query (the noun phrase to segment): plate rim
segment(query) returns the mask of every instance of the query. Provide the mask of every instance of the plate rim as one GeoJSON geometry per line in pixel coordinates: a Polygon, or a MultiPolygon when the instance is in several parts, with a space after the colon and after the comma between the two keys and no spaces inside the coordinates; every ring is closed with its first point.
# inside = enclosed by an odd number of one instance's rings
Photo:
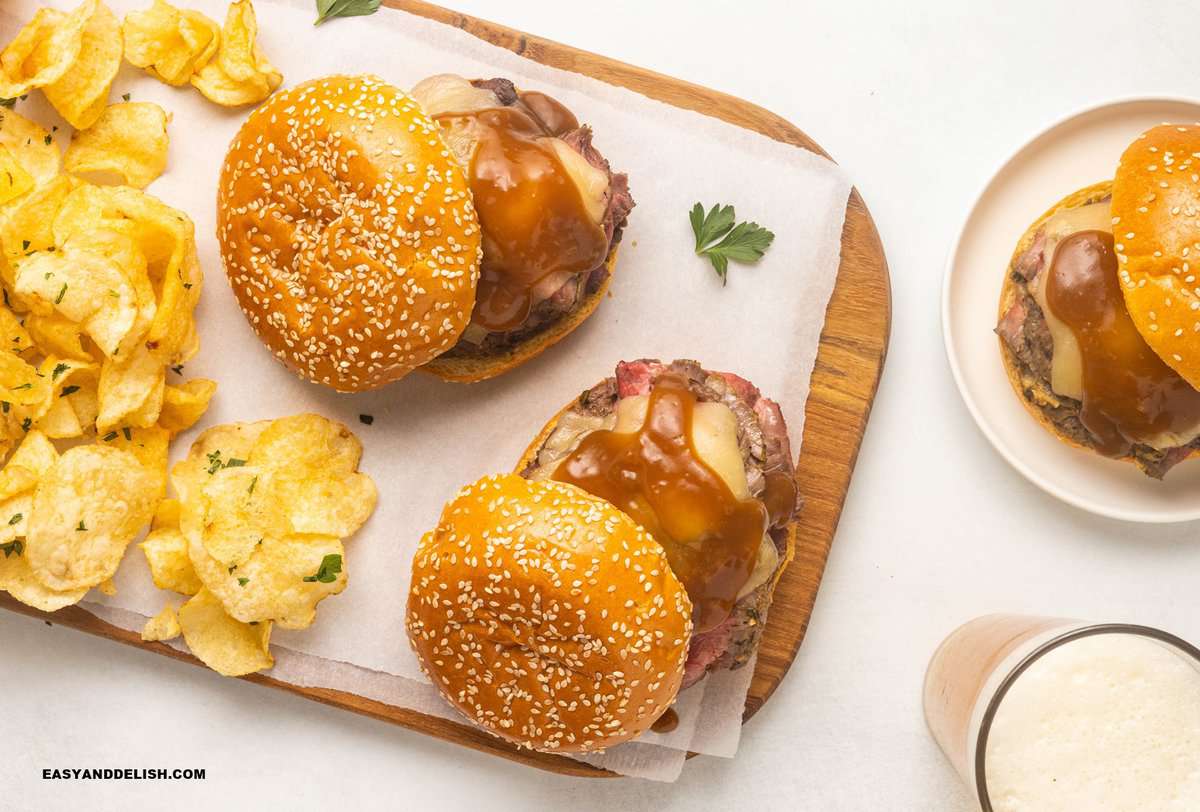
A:
{"type": "Polygon", "coordinates": [[[1138,511],[1111,507],[1099,502],[1092,502],[1063,490],[1055,483],[1035,472],[992,428],[981,412],[966,383],[958,358],[951,321],[951,292],[955,276],[955,269],[964,235],[981,202],[999,177],[1030,147],[1054,131],[1078,119],[1112,108],[1134,104],[1154,103],[1187,104],[1200,109],[1200,98],[1174,93],[1151,93],[1121,96],[1087,103],[1038,128],[1005,155],[978,186],[958,225],[944,263],[941,299],[941,322],[944,351],[958,392],[977,427],[1000,456],[1012,467],[1044,492],[1077,509],[1107,518],[1143,524],[1169,524],[1200,520],[1200,507],[1172,512],[1157,510],[1138,511]]]}

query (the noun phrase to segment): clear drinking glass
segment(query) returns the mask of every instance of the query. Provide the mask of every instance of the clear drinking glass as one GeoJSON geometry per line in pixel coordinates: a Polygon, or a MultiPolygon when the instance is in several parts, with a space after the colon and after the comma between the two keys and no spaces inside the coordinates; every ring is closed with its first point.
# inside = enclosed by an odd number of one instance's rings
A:
{"type": "MultiPolygon", "coordinates": [[[[1098,635],[1132,636],[1167,648],[1191,668],[1171,669],[1176,680],[1188,684],[1194,669],[1195,689],[1187,696],[1200,697],[1200,650],[1183,640],[1159,629],[1127,624],[1096,624],[1072,620],[1022,615],[1000,614],[980,617],[956,629],[939,647],[928,666],[924,686],[924,709],[929,730],[968,787],[972,788],[983,812],[997,812],[988,788],[989,737],[1002,703],[1019,680],[1047,654],[1091,637],[1089,651],[1103,645],[1118,648],[1129,643],[1117,638],[1093,639],[1098,635]]],[[[1190,725],[1181,735],[1195,746],[1200,746],[1200,717],[1190,712],[1182,715],[1180,724],[1190,725]]],[[[1200,754],[1183,759],[1188,763],[1192,782],[1182,792],[1200,789],[1200,754]]],[[[1037,686],[1037,691],[1063,691],[1064,702],[1080,689],[1078,683],[1064,680],[1060,686],[1037,686]]],[[[1042,738],[1037,744],[1053,750],[1056,732],[1032,727],[1030,735],[1042,738]]],[[[1121,692],[1121,683],[1116,681],[1105,690],[1121,692]]],[[[1042,668],[1027,679],[1043,680],[1042,668]]],[[[1078,727],[1086,728],[1086,719],[1078,727]]]]}

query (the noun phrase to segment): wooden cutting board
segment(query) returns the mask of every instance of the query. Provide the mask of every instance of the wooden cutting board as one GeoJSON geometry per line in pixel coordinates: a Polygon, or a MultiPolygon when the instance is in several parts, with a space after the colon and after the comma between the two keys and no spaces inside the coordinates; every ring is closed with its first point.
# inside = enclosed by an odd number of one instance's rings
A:
{"type": "MultiPolygon", "coordinates": [[[[857,189],[848,200],[837,283],[830,302],[812,379],[797,479],[805,501],[796,555],[777,587],[746,702],[744,720],[748,720],[768,700],[785,675],[803,639],[819,587],[884,362],[890,329],[890,286],[885,257],[877,231],[857,189]]],[[[823,149],[788,121],[741,99],[415,0],[385,0],[383,4],[453,26],[531,60],[621,86],[676,107],[693,110],[827,157],[823,149]]],[[[562,774],[595,777],[614,774],[565,757],[519,750],[476,728],[335,690],[297,687],[261,674],[243,678],[396,724],[484,752],[562,774]]],[[[30,608],[0,592],[0,607],[200,665],[197,660],[164,644],[143,642],[138,634],[112,626],[80,608],[70,607],[49,615],[30,608]]]]}

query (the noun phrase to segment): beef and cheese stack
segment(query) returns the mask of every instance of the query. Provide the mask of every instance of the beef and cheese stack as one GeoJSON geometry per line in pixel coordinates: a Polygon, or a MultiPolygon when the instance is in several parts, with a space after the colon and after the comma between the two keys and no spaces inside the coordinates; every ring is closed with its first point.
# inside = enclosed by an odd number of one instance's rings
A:
{"type": "Polygon", "coordinates": [[[453,349],[427,364],[425,370],[448,380],[469,382],[493,377],[539,354],[575,329],[595,310],[608,288],[616,258],[616,249],[633,203],[625,174],[612,172],[608,162],[592,144],[592,131],[561,103],[543,93],[518,89],[507,79],[474,80],[447,74],[426,78],[411,91],[441,127],[448,147],[466,170],[483,234],[483,257],[472,320],[453,349]]]}
{"type": "Polygon", "coordinates": [[[1018,243],[1002,291],[998,332],[1007,373],[1033,415],[1064,442],[1136,464],[1145,474],[1160,479],[1171,467],[1200,450],[1200,393],[1193,386],[1200,381],[1200,285],[1194,265],[1200,251],[1200,127],[1163,125],[1146,132],[1125,151],[1113,181],[1098,183],[1067,196],[1034,223],[1018,243]]]}

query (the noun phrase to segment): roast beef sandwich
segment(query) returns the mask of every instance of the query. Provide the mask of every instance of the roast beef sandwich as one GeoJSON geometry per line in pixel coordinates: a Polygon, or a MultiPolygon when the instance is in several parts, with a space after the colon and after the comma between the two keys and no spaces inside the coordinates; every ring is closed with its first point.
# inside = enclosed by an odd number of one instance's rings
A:
{"type": "Polygon", "coordinates": [[[464,489],[446,507],[437,528],[424,536],[414,560],[406,626],[423,668],[448,701],[483,728],[520,745],[546,751],[579,752],[599,750],[636,737],[666,717],[676,695],[714,670],[740,668],[750,660],[760,641],[775,587],[796,546],[798,499],[789,439],[779,407],[738,375],[708,371],[695,362],[642,360],[618,364],[615,375],[589,388],[559,412],[532,443],[513,474],[487,478],[464,489]]]}
{"type": "Polygon", "coordinates": [[[1113,179],[1068,194],[1033,223],[1019,241],[1003,284],[997,328],[1004,364],[1012,385],[1034,418],[1065,443],[1133,464],[1150,477],[1161,478],[1175,465],[1200,451],[1200,300],[1200,126],[1161,125],[1146,132],[1125,150],[1113,179]]]}

